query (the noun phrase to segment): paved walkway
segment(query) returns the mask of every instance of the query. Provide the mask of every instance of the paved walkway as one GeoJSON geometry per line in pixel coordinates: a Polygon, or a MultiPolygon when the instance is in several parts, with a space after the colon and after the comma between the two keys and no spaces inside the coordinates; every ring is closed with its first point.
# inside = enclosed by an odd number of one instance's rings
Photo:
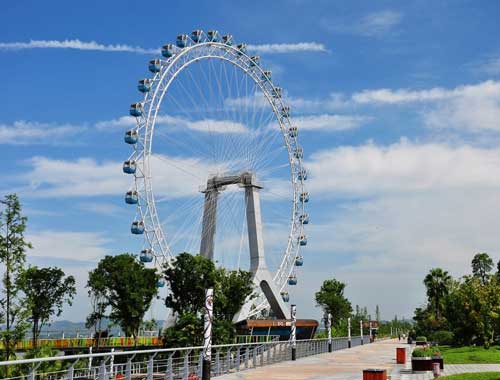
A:
{"type": "Polygon", "coordinates": [[[295,362],[289,361],[218,377],[216,379],[225,380],[322,380],[328,379],[347,380],[355,380],[362,379],[362,370],[368,368],[376,368],[387,369],[387,373],[390,374],[395,366],[395,359],[396,347],[408,346],[398,343],[397,340],[388,340],[333,352],[299,359],[295,362]]]}

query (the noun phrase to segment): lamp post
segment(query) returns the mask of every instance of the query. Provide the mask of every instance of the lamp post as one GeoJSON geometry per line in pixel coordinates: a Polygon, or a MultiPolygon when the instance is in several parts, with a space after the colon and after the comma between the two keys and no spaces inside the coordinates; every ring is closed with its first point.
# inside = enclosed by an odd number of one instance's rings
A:
{"type": "Polygon", "coordinates": [[[295,361],[296,359],[296,305],[291,305],[291,319],[292,317],[291,326],[291,332],[292,352],[292,360],[295,361]]]}
{"type": "Polygon", "coordinates": [[[360,331],[361,341],[361,345],[365,344],[364,343],[363,330],[363,320],[360,320],[360,331]]]}
{"type": "Polygon", "coordinates": [[[352,343],[351,340],[351,320],[350,316],[347,320],[348,324],[348,348],[351,348],[352,343]]]}
{"type": "Polygon", "coordinates": [[[213,289],[207,289],[206,292],[205,303],[204,326],[204,336],[203,357],[202,380],[209,380],[211,373],[211,359],[212,337],[212,328],[213,306],[213,289]]]}

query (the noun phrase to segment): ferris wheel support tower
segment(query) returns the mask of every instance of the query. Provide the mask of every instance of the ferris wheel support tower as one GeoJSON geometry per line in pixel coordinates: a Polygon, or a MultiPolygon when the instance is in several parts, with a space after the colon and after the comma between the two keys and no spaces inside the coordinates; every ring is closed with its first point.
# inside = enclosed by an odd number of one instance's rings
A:
{"type": "MultiPolygon", "coordinates": [[[[265,258],[261,216],[259,189],[263,188],[256,183],[255,175],[250,172],[244,172],[240,175],[226,176],[219,177],[215,176],[210,178],[204,191],[205,197],[200,254],[213,261],[214,251],[214,240],[216,229],[217,203],[219,194],[227,185],[238,185],[245,188],[246,213],[250,258],[250,270],[252,274],[252,279],[256,287],[260,287],[277,318],[288,319],[289,315],[287,308],[274,284],[272,277],[267,267],[265,258]]],[[[234,317],[233,322],[239,322],[248,318],[252,304],[251,300],[247,301],[234,317]]]]}

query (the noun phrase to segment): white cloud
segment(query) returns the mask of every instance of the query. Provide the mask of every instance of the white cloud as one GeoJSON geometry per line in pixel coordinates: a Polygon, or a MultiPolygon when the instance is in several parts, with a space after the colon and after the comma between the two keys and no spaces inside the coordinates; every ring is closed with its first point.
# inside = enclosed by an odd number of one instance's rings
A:
{"type": "Polygon", "coordinates": [[[343,131],[344,130],[354,129],[359,127],[372,119],[372,118],[366,116],[352,115],[342,115],[320,114],[322,115],[308,116],[302,116],[294,118],[294,121],[301,130],[343,131]]]}
{"type": "Polygon", "coordinates": [[[251,44],[247,46],[248,50],[252,53],[265,54],[283,53],[306,52],[326,52],[328,51],[324,45],[320,43],[314,42],[302,42],[298,43],[264,44],[251,44]]]}
{"type": "Polygon", "coordinates": [[[0,124],[0,143],[3,144],[21,145],[36,144],[53,144],[62,142],[65,139],[85,131],[87,128],[83,126],[64,124],[41,123],[19,120],[21,121],[16,121],[12,124],[0,124]]]}
{"type": "Polygon", "coordinates": [[[312,194],[317,193],[323,196],[371,196],[381,194],[399,194],[451,189],[468,189],[481,188],[500,189],[500,149],[484,149],[467,146],[453,147],[442,144],[415,144],[404,141],[387,146],[381,146],[370,144],[354,147],[346,146],[314,153],[307,164],[310,175],[309,186],[312,194]]]}
{"type": "MultiPolygon", "coordinates": [[[[171,127],[176,127],[187,128],[196,131],[208,133],[226,133],[230,134],[237,133],[244,133],[248,131],[247,127],[241,123],[228,120],[224,120],[204,119],[195,121],[191,121],[184,118],[165,115],[158,115],[156,119],[156,125],[161,125],[171,127]]],[[[95,124],[97,128],[102,130],[112,128],[129,128],[137,125],[135,117],[126,116],[106,121],[100,121],[95,124]]]]}
{"type": "Polygon", "coordinates": [[[473,70],[477,72],[478,71],[485,74],[490,75],[499,75],[500,73],[500,57],[496,56],[498,57],[491,57],[479,63],[477,63],[470,65],[473,70]]]}
{"type": "MultiPolygon", "coordinates": [[[[101,163],[93,159],[83,158],[74,161],[56,160],[43,157],[35,157],[30,162],[32,170],[22,175],[20,179],[30,183],[22,192],[37,197],[91,197],[107,195],[122,195],[131,187],[132,177],[122,173],[122,162],[116,162],[106,161],[101,163]]],[[[206,181],[208,174],[223,171],[225,167],[223,163],[218,166],[209,165],[200,159],[194,158],[170,157],[163,155],[154,155],[151,160],[152,170],[155,174],[154,183],[155,194],[160,197],[173,198],[181,197],[200,193],[199,189],[206,181]],[[177,178],[173,182],[172,178],[177,178]]]]}
{"type": "Polygon", "coordinates": [[[399,89],[395,90],[388,89],[366,90],[353,94],[351,99],[354,104],[394,105],[421,103],[427,106],[420,111],[426,126],[437,128],[444,128],[465,129],[474,131],[483,130],[500,131],[500,81],[489,80],[477,84],[460,86],[450,89],[438,87],[422,90],[399,89]]]}
{"type": "Polygon", "coordinates": [[[392,31],[395,27],[401,23],[402,19],[402,15],[400,12],[389,10],[374,12],[366,15],[358,20],[352,20],[348,23],[328,20],[325,24],[326,29],[342,33],[353,34],[368,37],[380,37],[387,34],[392,31]]]}
{"type": "Polygon", "coordinates": [[[33,249],[28,252],[28,258],[30,259],[35,257],[96,262],[110,252],[104,246],[110,241],[101,234],[92,232],[72,232],[47,230],[28,234],[26,239],[33,244],[33,249]]]}
{"type": "MultiPolygon", "coordinates": [[[[0,50],[14,50],[37,49],[71,49],[93,51],[116,52],[124,52],[144,54],[159,54],[161,49],[154,49],[128,45],[124,44],[104,44],[93,41],[84,42],[78,39],[64,40],[31,40],[28,42],[0,42],[0,50]]],[[[268,44],[252,44],[248,45],[248,49],[255,53],[266,54],[301,52],[326,52],[327,50],[323,44],[315,42],[298,42],[300,43],[268,44]]]]}
{"type": "Polygon", "coordinates": [[[95,42],[96,41],[85,42],[78,39],[67,40],[31,40],[28,42],[0,42],[0,50],[13,50],[36,49],[71,49],[95,51],[120,52],[127,52],[145,54],[155,54],[159,53],[159,49],[149,49],[122,44],[108,44],[108,45],[95,42]]]}

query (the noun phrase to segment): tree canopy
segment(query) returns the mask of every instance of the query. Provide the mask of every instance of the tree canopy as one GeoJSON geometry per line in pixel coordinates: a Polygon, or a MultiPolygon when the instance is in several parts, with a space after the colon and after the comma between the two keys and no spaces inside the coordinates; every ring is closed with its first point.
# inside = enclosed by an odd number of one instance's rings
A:
{"type": "Polygon", "coordinates": [[[75,282],[73,276],[65,277],[65,273],[59,268],[39,268],[34,266],[22,271],[18,281],[19,287],[25,295],[24,301],[32,324],[33,346],[37,348],[37,343],[41,328],[49,321],[52,316],[59,316],[62,311],[63,304],[67,302],[70,306],[73,298],[76,293],[75,282]]]}
{"type": "Polygon", "coordinates": [[[114,256],[107,256],[99,262],[98,267],[89,273],[89,280],[87,285],[92,293],[94,290],[104,300],[103,305],[110,308],[109,318],[114,322],[118,324],[127,336],[132,336],[136,338],[145,314],[151,304],[153,298],[157,293],[157,284],[158,276],[155,269],[146,268],[143,263],[137,261],[135,256],[126,253],[114,256]]]}
{"type": "Polygon", "coordinates": [[[333,319],[332,323],[335,325],[339,325],[343,319],[345,319],[349,317],[352,311],[352,307],[350,302],[344,295],[345,284],[335,279],[330,279],[324,281],[319,291],[315,293],[315,298],[317,305],[323,308],[325,314],[330,313],[333,319]]]}
{"type": "Polygon", "coordinates": [[[471,263],[473,276],[480,278],[483,284],[487,282],[489,274],[493,267],[493,261],[487,253],[477,253],[473,258],[471,263]]]}

